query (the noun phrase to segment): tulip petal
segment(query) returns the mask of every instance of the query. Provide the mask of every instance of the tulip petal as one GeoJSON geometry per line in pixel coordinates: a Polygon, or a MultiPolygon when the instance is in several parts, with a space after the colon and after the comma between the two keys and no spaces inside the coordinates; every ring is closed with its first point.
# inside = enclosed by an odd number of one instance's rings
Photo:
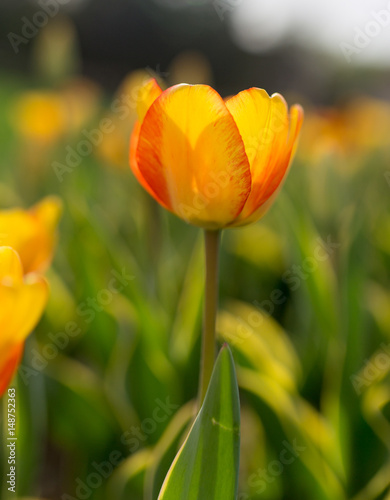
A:
{"type": "Polygon", "coordinates": [[[47,301],[48,293],[48,285],[44,279],[36,275],[30,274],[23,279],[23,271],[22,264],[16,251],[9,247],[0,247],[0,375],[0,395],[4,391],[13,375],[22,353],[24,341],[39,320],[47,301]]]}
{"type": "Polygon", "coordinates": [[[32,207],[29,212],[39,219],[39,220],[46,229],[49,234],[55,231],[59,221],[62,211],[63,207],[61,199],[55,196],[48,196],[32,207]]]}
{"type": "Polygon", "coordinates": [[[138,121],[135,123],[131,137],[130,144],[130,166],[134,174],[138,181],[148,193],[166,208],[162,200],[158,196],[155,192],[154,193],[144,178],[138,167],[136,155],[138,144],[141,124],[148,110],[153,103],[161,94],[162,90],[155,79],[149,79],[142,87],[139,91],[137,98],[137,107],[138,121]]]}
{"type": "Polygon", "coordinates": [[[19,286],[15,286],[0,285],[0,301],[1,305],[0,316],[0,358],[12,347],[17,343],[24,341],[29,334],[38,322],[42,314],[47,301],[48,293],[48,286],[44,278],[31,274],[26,277],[26,282],[19,286]]]}
{"type": "Polygon", "coordinates": [[[9,352],[4,353],[4,358],[1,352],[0,363],[0,397],[5,391],[9,385],[18,366],[20,362],[23,353],[24,343],[25,342],[21,342],[13,347],[9,352]]]}
{"type": "Polygon", "coordinates": [[[241,211],[250,192],[251,178],[249,164],[238,128],[219,94],[206,85],[178,85],[167,90],[154,102],[147,113],[141,126],[136,156],[139,169],[145,181],[165,206],[184,219],[193,224],[212,229],[225,226],[236,218],[241,211]]]}
{"type": "Polygon", "coordinates": [[[30,268],[31,257],[39,246],[39,238],[38,234],[40,231],[35,222],[33,217],[27,212],[20,209],[12,209],[0,211],[0,231],[1,239],[0,244],[10,246],[15,249],[16,249],[26,269],[30,268]]]}
{"type": "Polygon", "coordinates": [[[144,178],[138,167],[137,156],[137,150],[139,138],[141,127],[140,122],[137,121],[134,126],[130,142],[130,165],[133,173],[138,181],[145,190],[161,204],[164,208],[169,209],[169,208],[163,201],[156,192],[154,192],[144,178]]]}
{"type": "Polygon", "coordinates": [[[56,241],[56,226],[62,210],[62,204],[59,198],[55,197],[47,197],[29,210],[13,209],[0,211],[0,244],[5,245],[9,245],[17,251],[23,264],[24,274],[37,271],[42,272],[46,270],[50,263],[56,241]]]}
{"type": "Polygon", "coordinates": [[[296,149],[298,136],[300,131],[303,119],[303,109],[298,105],[293,105],[290,110],[289,122],[290,122],[287,140],[287,144],[283,147],[277,156],[277,159],[274,163],[271,174],[271,177],[267,183],[262,196],[267,199],[279,188],[281,183],[285,177],[296,149]]]}
{"type": "Polygon", "coordinates": [[[32,207],[29,211],[32,216],[36,219],[37,226],[40,228],[39,232],[41,233],[39,245],[35,250],[34,255],[29,266],[26,266],[25,271],[25,275],[29,272],[44,272],[50,265],[52,259],[55,246],[57,242],[57,232],[56,230],[62,213],[63,207],[62,201],[57,196],[50,196],[45,198],[40,202],[32,207]]]}
{"type": "Polygon", "coordinates": [[[136,98],[137,104],[137,113],[139,122],[142,123],[147,112],[150,107],[153,103],[161,94],[163,92],[156,80],[152,78],[145,83],[140,89],[136,98]]]}
{"type": "Polygon", "coordinates": [[[287,143],[284,149],[277,159],[277,163],[274,167],[272,173],[272,179],[265,183],[264,189],[258,192],[259,206],[250,215],[245,218],[240,218],[235,221],[234,226],[238,226],[255,222],[263,216],[272,204],[283,183],[296,150],[299,133],[302,125],[304,113],[301,105],[293,105],[290,110],[290,128],[287,143]]]}
{"type": "Polygon", "coordinates": [[[268,189],[269,184],[275,185],[278,172],[278,161],[286,146],[288,131],[288,111],[286,103],[281,95],[275,94],[270,98],[266,92],[261,89],[253,88],[242,92],[228,101],[226,105],[233,116],[240,131],[250,163],[252,178],[252,192],[239,218],[244,220],[268,199],[264,194],[268,189]]]}
{"type": "Polygon", "coordinates": [[[256,174],[255,169],[262,168],[258,163],[258,156],[263,153],[264,147],[268,138],[271,115],[271,109],[272,105],[270,97],[264,89],[253,88],[240,92],[235,96],[231,97],[226,101],[226,105],[233,117],[237,125],[244,142],[245,148],[251,168],[252,175],[256,174]]]}
{"type": "Polygon", "coordinates": [[[16,251],[12,248],[7,246],[2,246],[0,249],[0,285],[2,284],[12,286],[21,285],[23,281],[23,270],[21,261],[19,256],[16,251]]]}

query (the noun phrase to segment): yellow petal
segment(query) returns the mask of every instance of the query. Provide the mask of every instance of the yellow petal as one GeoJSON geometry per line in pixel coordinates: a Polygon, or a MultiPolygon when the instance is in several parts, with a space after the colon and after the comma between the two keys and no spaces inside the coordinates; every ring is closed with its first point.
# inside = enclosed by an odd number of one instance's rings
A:
{"type": "Polygon", "coordinates": [[[26,277],[26,281],[21,285],[15,286],[0,285],[0,301],[1,305],[0,314],[0,359],[4,356],[8,349],[12,348],[16,344],[22,342],[31,332],[39,320],[42,314],[48,298],[48,286],[44,278],[31,274],[26,277]]]}
{"type": "Polygon", "coordinates": [[[139,138],[140,131],[141,129],[140,122],[137,121],[134,126],[130,142],[130,165],[133,173],[138,181],[148,193],[158,201],[164,208],[169,209],[169,208],[159,196],[158,193],[154,192],[148,184],[139,169],[137,159],[137,150],[139,138]]]}
{"type": "Polygon", "coordinates": [[[300,105],[296,104],[291,107],[290,112],[290,127],[288,143],[287,149],[291,151],[287,154],[287,157],[289,153],[290,157],[285,159],[289,161],[293,158],[298,144],[297,140],[302,126],[304,115],[303,109],[300,105]]]}
{"type": "Polygon", "coordinates": [[[43,272],[50,264],[56,240],[56,228],[60,214],[62,209],[62,205],[59,199],[55,197],[47,197],[29,210],[13,209],[0,211],[0,226],[1,244],[10,246],[17,251],[23,264],[24,274],[35,271],[43,272]]]}
{"type": "Polygon", "coordinates": [[[68,122],[66,104],[59,94],[54,92],[32,91],[27,91],[18,100],[13,110],[14,123],[19,132],[24,136],[34,141],[49,143],[59,138],[66,130],[68,122]]]}
{"type": "Polygon", "coordinates": [[[252,178],[252,188],[251,193],[239,219],[244,219],[256,210],[261,204],[265,202],[264,193],[269,183],[275,183],[274,171],[286,145],[288,130],[288,115],[287,106],[282,96],[275,94],[270,98],[266,92],[261,89],[253,88],[242,92],[228,101],[226,105],[233,116],[240,131],[250,163],[252,178]]]}
{"type": "Polygon", "coordinates": [[[135,124],[132,133],[130,143],[130,166],[134,174],[138,181],[150,195],[166,208],[167,208],[164,203],[159,197],[157,193],[153,192],[149,185],[148,185],[138,167],[136,155],[141,124],[149,108],[162,92],[160,87],[155,79],[148,79],[144,85],[140,88],[136,97],[137,103],[137,110],[138,120],[135,124]]]}
{"type": "Polygon", "coordinates": [[[137,109],[138,119],[141,124],[147,112],[150,107],[153,103],[161,94],[162,90],[155,79],[150,79],[140,88],[136,97],[137,105],[137,109]]]}
{"type": "Polygon", "coordinates": [[[252,176],[257,172],[254,172],[263,166],[258,164],[266,145],[269,140],[269,129],[271,118],[271,98],[264,89],[252,88],[251,89],[243,91],[232,97],[226,100],[226,105],[233,117],[237,125],[244,143],[246,151],[251,168],[252,176]]]}
{"type": "Polygon", "coordinates": [[[23,271],[22,264],[17,253],[11,247],[0,247],[0,369],[0,395],[5,391],[21,358],[25,339],[39,320],[47,301],[48,293],[48,285],[44,279],[36,275],[30,274],[23,279],[23,271]]]}
{"type": "Polygon", "coordinates": [[[54,196],[48,196],[38,203],[32,207],[31,206],[30,212],[35,216],[36,216],[46,229],[47,232],[52,233],[56,230],[63,208],[62,201],[58,197],[54,196]]]}
{"type": "Polygon", "coordinates": [[[257,194],[258,207],[249,215],[245,217],[237,219],[234,225],[238,226],[255,222],[263,216],[272,204],[276,197],[283,183],[296,150],[298,137],[303,121],[303,108],[299,105],[293,105],[290,111],[290,128],[287,143],[282,152],[278,155],[277,160],[271,171],[271,177],[264,183],[264,187],[259,186],[260,188],[257,194]]]}
{"type": "Polygon", "coordinates": [[[17,286],[22,284],[23,280],[23,270],[21,261],[19,256],[15,250],[10,247],[2,246],[0,249],[0,284],[12,286],[17,286]]]}
{"type": "Polygon", "coordinates": [[[57,242],[57,227],[62,214],[63,206],[62,202],[58,197],[50,196],[45,198],[40,202],[32,207],[29,211],[32,216],[36,218],[37,224],[40,228],[41,238],[40,236],[39,247],[35,247],[35,257],[31,259],[30,265],[26,266],[25,273],[32,272],[44,272],[50,265],[55,247],[57,242]]]}
{"type": "Polygon", "coordinates": [[[251,180],[249,164],[238,129],[222,98],[210,87],[203,85],[178,85],[167,90],[151,105],[142,124],[136,154],[138,168],[150,189],[165,206],[184,219],[193,224],[209,228],[223,227],[235,219],[241,211],[250,192],[251,180]]]}

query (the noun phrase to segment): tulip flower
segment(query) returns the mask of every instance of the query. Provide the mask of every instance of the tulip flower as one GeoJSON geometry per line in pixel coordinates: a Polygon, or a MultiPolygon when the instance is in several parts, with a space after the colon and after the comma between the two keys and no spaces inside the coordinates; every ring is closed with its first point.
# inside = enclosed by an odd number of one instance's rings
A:
{"type": "Polygon", "coordinates": [[[58,91],[42,90],[27,91],[21,94],[13,104],[12,111],[12,124],[17,132],[25,141],[46,146],[53,145],[67,134],[77,132],[94,117],[97,111],[100,91],[96,84],[84,78],[74,78],[58,91]]]}
{"type": "Polygon", "coordinates": [[[32,207],[28,210],[23,210],[18,208],[0,211],[0,244],[10,246],[15,249],[18,253],[22,262],[24,275],[33,272],[44,272],[50,264],[52,257],[57,237],[56,230],[61,210],[61,203],[59,199],[55,197],[48,197],[32,207]]]}
{"type": "Polygon", "coordinates": [[[190,223],[211,230],[248,224],[259,219],[270,206],[288,170],[295,148],[303,117],[303,109],[298,105],[291,106],[290,112],[281,94],[268,95],[264,90],[257,88],[247,89],[224,101],[217,92],[207,85],[194,85],[180,84],[162,91],[155,80],[149,80],[139,93],[138,106],[138,120],[133,131],[130,148],[130,163],[135,176],[144,188],[164,207],[190,223]]]}
{"type": "Polygon", "coordinates": [[[10,247],[2,246],[0,250],[0,368],[0,396],[4,393],[12,378],[21,358],[25,339],[39,321],[47,301],[48,293],[48,286],[45,279],[35,274],[24,276],[22,263],[16,251],[10,247]]]}
{"type": "Polygon", "coordinates": [[[303,118],[303,109],[298,105],[291,106],[290,112],[281,94],[268,95],[263,89],[251,88],[225,100],[209,86],[180,84],[163,91],[155,80],[149,80],[138,94],[137,112],[138,118],[133,130],[130,146],[130,165],[136,177],[143,187],[164,207],[188,222],[205,229],[206,275],[201,370],[199,389],[199,405],[203,402],[214,365],[215,355],[215,325],[218,300],[218,258],[220,230],[224,228],[246,225],[262,217],[273,201],[286,175],[294,153],[303,118]]]}
{"type": "Polygon", "coordinates": [[[0,395],[4,392],[12,377],[21,359],[25,339],[35,326],[41,315],[47,300],[48,288],[45,280],[36,274],[45,271],[50,264],[57,238],[56,229],[61,210],[61,201],[55,197],[47,197],[26,211],[18,208],[0,211],[0,245],[8,245],[0,247],[0,395]]]}

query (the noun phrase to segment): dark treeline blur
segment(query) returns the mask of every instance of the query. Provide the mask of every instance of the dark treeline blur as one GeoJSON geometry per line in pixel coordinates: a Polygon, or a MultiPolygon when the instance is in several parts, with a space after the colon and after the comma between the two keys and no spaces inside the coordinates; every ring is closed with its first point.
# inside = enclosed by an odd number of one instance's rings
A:
{"type": "Polygon", "coordinates": [[[207,0],[90,0],[42,0],[38,1],[16,0],[0,0],[0,25],[2,34],[0,42],[0,61],[2,70],[26,73],[32,72],[31,53],[36,38],[18,44],[18,54],[14,50],[10,41],[10,32],[20,36],[26,19],[31,21],[43,5],[51,5],[54,13],[57,5],[58,13],[52,19],[65,15],[71,20],[75,30],[82,74],[93,79],[109,91],[114,90],[126,74],[137,68],[150,68],[158,73],[169,82],[172,62],[180,54],[187,51],[196,51],[205,57],[212,70],[207,83],[213,84],[222,95],[228,95],[251,86],[260,86],[271,92],[277,91],[294,96],[298,94],[317,104],[333,104],[360,93],[367,93],[380,98],[389,98],[390,88],[390,70],[357,67],[313,48],[309,40],[298,45],[294,40],[284,40],[282,44],[263,53],[247,53],[238,47],[231,36],[230,21],[234,2],[230,0],[225,4],[207,0]]]}

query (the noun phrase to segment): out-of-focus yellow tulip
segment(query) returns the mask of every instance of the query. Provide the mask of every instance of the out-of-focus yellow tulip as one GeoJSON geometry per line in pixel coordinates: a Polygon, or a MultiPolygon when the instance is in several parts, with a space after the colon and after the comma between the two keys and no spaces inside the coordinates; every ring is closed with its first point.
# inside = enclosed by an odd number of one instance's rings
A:
{"type": "Polygon", "coordinates": [[[19,165],[19,185],[22,191],[33,195],[46,180],[48,166],[52,163],[54,150],[62,142],[72,142],[80,133],[88,135],[89,130],[83,129],[97,114],[99,110],[101,92],[98,86],[86,78],[77,77],[62,83],[60,88],[53,90],[42,89],[25,91],[12,103],[9,112],[9,118],[20,142],[16,164],[19,165]]]}
{"type": "Polygon", "coordinates": [[[42,143],[51,143],[59,139],[66,131],[68,121],[67,110],[64,101],[60,95],[53,91],[45,91],[30,91],[25,93],[19,97],[13,110],[13,120],[15,127],[25,138],[42,143]]]}
{"type": "Polygon", "coordinates": [[[29,209],[25,210],[17,208],[0,211],[0,244],[10,246],[18,252],[23,266],[24,274],[32,272],[44,272],[50,264],[57,238],[57,226],[62,209],[62,203],[57,197],[47,197],[29,209]]]}
{"type": "Polygon", "coordinates": [[[345,145],[341,142],[344,135],[344,127],[342,118],[338,110],[329,108],[330,109],[320,109],[309,111],[305,117],[305,122],[302,128],[301,136],[300,140],[299,157],[311,164],[316,164],[327,157],[332,156],[339,156],[343,155],[345,145]]]}
{"type": "Polygon", "coordinates": [[[79,132],[82,126],[86,124],[97,112],[100,95],[100,90],[98,86],[89,80],[81,78],[74,78],[66,83],[60,90],[37,90],[27,91],[19,96],[12,109],[12,121],[15,128],[25,139],[46,146],[56,142],[67,134],[79,132]]]}
{"type": "Polygon", "coordinates": [[[130,155],[130,164],[137,179],[160,204],[188,222],[211,230],[248,224],[257,220],[264,214],[272,202],[287,172],[296,144],[303,117],[303,109],[298,105],[292,106],[289,114],[286,102],[280,94],[268,95],[264,90],[257,88],[246,90],[224,101],[217,92],[207,85],[177,85],[162,91],[155,80],[150,80],[139,94],[138,107],[138,119],[131,138],[130,155]]]}
{"type": "Polygon", "coordinates": [[[102,121],[105,120],[108,126],[108,132],[103,132],[101,141],[96,148],[96,152],[99,159],[114,167],[121,169],[128,168],[128,150],[129,138],[137,118],[136,108],[139,95],[146,83],[151,77],[147,70],[136,70],[125,77],[118,89],[111,104],[110,108],[102,121]]]}
{"type": "Polygon", "coordinates": [[[390,117],[390,102],[373,98],[366,96],[359,96],[349,102],[343,111],[345,126],[345,141],[347,154],[358,154],[364,151],[368,152],[379,149],[384,147],[388,147],[389,141],[390,117]]]}
{"type": "Polygon", "coordinates": [[[35,326],[42,314],[48,298],[48,286],[45,279],[35,274],[24,276],[22,263],[16,251],[9,246],[1,246],[0,251],[0,370],[0,396],[4,393],[21,359],[25,339],[35,326]]]}
{"type": "MultiPolygon", "coordinates": [[[[316,164],[327,158],[331,158],[334,165],[334,159],[339,160],[343,169],[347,169],[353,166],[360,166],[362,162],[371,152],[388,146],[388,131],[390,127],[390,103],[365,96],[361,96],[353,99],[343,106],[338,107],[314,109],[307,114],[301,136],[299,153],[301,158],[311,164],[316,164]]],[[[336,170],[340,170],[339,165],[336,170]]]]}

